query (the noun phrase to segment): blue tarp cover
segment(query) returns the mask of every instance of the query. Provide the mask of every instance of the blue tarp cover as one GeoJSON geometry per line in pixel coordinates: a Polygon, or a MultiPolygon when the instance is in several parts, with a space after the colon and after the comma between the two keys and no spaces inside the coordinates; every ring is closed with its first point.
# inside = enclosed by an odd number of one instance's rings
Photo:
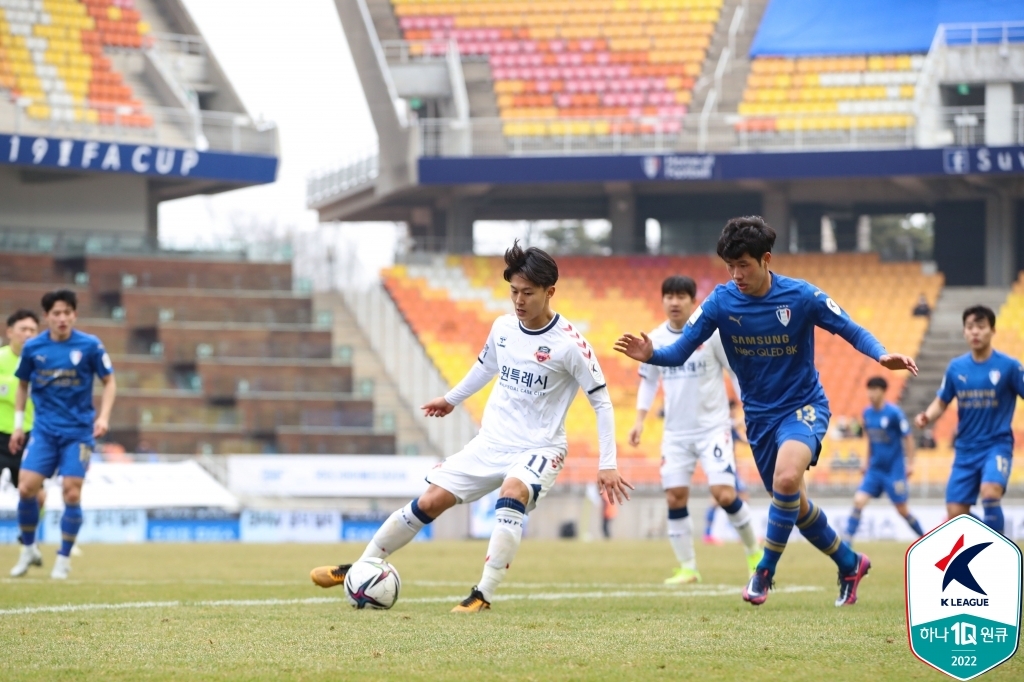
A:
{"type": "Polygon", "coordinates": [[[1024,0],[859,0],[855,2],[824,0],[770,0],[751,48],[751,56],[794,56],[917,53],[927,53],[939,24],[1024,21],[1024,0]]]}

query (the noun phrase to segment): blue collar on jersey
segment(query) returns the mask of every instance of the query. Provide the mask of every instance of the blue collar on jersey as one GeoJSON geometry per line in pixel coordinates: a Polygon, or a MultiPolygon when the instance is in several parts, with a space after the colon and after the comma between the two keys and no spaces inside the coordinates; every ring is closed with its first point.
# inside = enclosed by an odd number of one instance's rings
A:
{"type": "Polygon", "coordinates": [[[529,335],[541,335],[551,330],[557,323],[560,317],[560,315],[556,313],[550,322],[544,327],[538,330],[530,330],[524,326],[520,320],[519,327],[522,332],[529,335]]]}

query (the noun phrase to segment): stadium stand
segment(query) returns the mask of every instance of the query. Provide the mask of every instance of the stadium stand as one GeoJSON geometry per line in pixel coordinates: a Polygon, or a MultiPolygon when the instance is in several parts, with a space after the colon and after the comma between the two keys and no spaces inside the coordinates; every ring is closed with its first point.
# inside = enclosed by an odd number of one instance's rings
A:
{"type": "Polygon", "coordinates": [[[324,453],[394,454],[395,435],[378,427],[372,398],[354,394],[352,368],[335,360],[328,320],[314,319],[311,296],[293,293],[291,264],[170,257],[87,256],[64,260],[47,255],[0,252],[0,303],[6,311],[21,307],[38,310],[41,294],[58,286],[72,288],[79,296],[80,329],[100,336],[112,356],[120,386],[109,439],[133,451],[167,454],[212,453],[324,453]]]}
{"type": "Polygon", "coordinates": [[[737,112],[744,117],[735,125],[750,132],[781,132],[861,129],[868,130],[888,128],[905,129],[914,125],[913,108],[916,82],[924,61],[924,55],[858,55],[842,57],[811,57],[794,59],[782,57],[758,57],[752,61],[746,87],[737,112]]]}
{"type": "Polygon", "coordinates": [[[447,41],[455,40],[462,55],[484,55],[489,59],[504,135],[513,136],[636,134],[646,132],[678,132],[691,101],[695,80],[702,70],[710,40],[720,16],[722,0],[661,0],[657,2],[598,0],[571,3],[560,0],[525,2],[490,0],[451,3],[434,0],[392,0],[404,39],[415,42],[409,50],[414,55],[447,49],[447,41]]]}
{"type": "MultiPolygon", "coordinates": [[[[717,284],[725,282],[726,274],[718,259],[702,256],[674,257],[611,257],[559,257],[560,277],[553,307],[583,330],[591,344],[597,348],[617,412],[618,441],[621,455],[657,461],[661,425],[656,419],[649,422],[642,447],[636,450],[626,443],[636,403],[636,364],[610,351],[614,341],[624,330],[650,330],[664,321],[658,293],[662,279],[671,274],[685,273],[695,278],[701,299],[717,284]]],[[[459,381],[482,346],[494,317],[507,310],[507,290],[501,276],[502,264],[498,258],[448,256],[432,265],[401,265],[384,272],[384,284],[445,379],[453,385],[459,381]]],[[[941,275],[924,275],[917,263],[881,263],[876,253],[780,256],[774,262],[779,273],[805,278],[819,285],[879,337],[884,345],[916,354],[927,327],[927,320],[909,314],[920,291],[934,304],[942,285],[941,275]]],[[[864,385],[868,377],[882,370],[837,338],[819,330],[816,336],[818,366],[835,416],[859,416],[864,404],[864,385]]],[[[585,401],[576,401],[567,416],[566,427],[574,459],[596,457],[594,416],[585,401]]],[[[467,409],[479,421],[488,392],[483,391],[467,401],[467,409]]],[[[898,397],[906,377],[889,373],[892,395],[898,397]]],[[[863,455],[863,443],[843,440],[842,452],[863,455]]],[[[743,475],[756,477],[749,458],[744,458],[743,475]]],[[[819,468],[816,475],[830,476],[830,467],[819,468]]],[[[648,469],[638,464],[640,476],[648,469]]]]}
{"type": "Polygon", "coordinates": [[[148,24],[142,20],[132,0],[0,0],[0,87],[6,90],[10,98],[22,102],[27,115],[34,119],[146,128],[153,127],[153,118],[145,112],[144,106],[103,51],[107,47],[136,51],[147,44],[148,24]]]}

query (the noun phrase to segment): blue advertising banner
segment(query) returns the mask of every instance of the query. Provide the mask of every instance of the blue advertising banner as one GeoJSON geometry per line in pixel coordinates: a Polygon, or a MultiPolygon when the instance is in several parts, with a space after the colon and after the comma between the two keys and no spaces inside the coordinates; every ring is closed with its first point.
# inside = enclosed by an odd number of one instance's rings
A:
{"type": "Polygon", "coordinates": [[[1013,174],[1024,174],[1024,147],[956,147],[929,149],[704,154],[529,157],[426,157],[419,159],[419,180],[421,185],[442,185],[472,183],[519,184],[623,181],[645,182],[724,181],[755,179],[778,180],[869,177],[1013,174]]]}
{"type": "Polygon", "coordinates": [[[183,149],[157,145],[133,144],[99,141],[2,134],[0,138],[0,163],[11,165],[69,171],[131,174],[172,179],[208,179],[250,184],[272,183],[276,178],[278,159],[272,156],[183,149]]]}

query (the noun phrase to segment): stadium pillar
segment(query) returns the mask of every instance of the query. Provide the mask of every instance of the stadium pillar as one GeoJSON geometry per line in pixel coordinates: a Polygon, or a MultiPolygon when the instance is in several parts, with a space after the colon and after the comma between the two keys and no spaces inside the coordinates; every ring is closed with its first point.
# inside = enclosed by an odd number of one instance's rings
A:
{"type": "Polygon", "coordinates": [[[147,189],[147,202],[146,241],[149,246],[155,248],[158,244],[158,219],[159,200],[151,185],[147,189]]]}
{"type": "Polygon", "coordinates": [[[628,188],[609,188],[608,205],[608,218],[611,224],[611,246],[614,254],[625,254],[643,252],[645,248],[645,233],[638,225],[635,194],[628,188]]]}
{"type": "Polygon", "coordinates": [[[762,198],[763,212],[763,217],[776,232],[776,252],[788,252],[790,243],[790,207],[789,200],[785,192],[777,189],[770,189],[765,191],[762,198]]]}
{"type": "Polygon", "coordinates": [[[1015,268],[1014,257],[1016,250],[1015,241],[1016,235],[1015,224],[1016,220],[1015,213],[1016,205],[1012,198],[1002,191],[998,191],[986,197],[985,214],[985,285],[992,287],[1010,287],[1015,279],[1015,268]]]}
{"type": "Polygon", "coordinates": [[[445,213],[445,252],[459,254],[472,254],[474,246],[473,226],[474,222],[474,207],[469,201],[454,201],[447,209],[445,213]]]}

